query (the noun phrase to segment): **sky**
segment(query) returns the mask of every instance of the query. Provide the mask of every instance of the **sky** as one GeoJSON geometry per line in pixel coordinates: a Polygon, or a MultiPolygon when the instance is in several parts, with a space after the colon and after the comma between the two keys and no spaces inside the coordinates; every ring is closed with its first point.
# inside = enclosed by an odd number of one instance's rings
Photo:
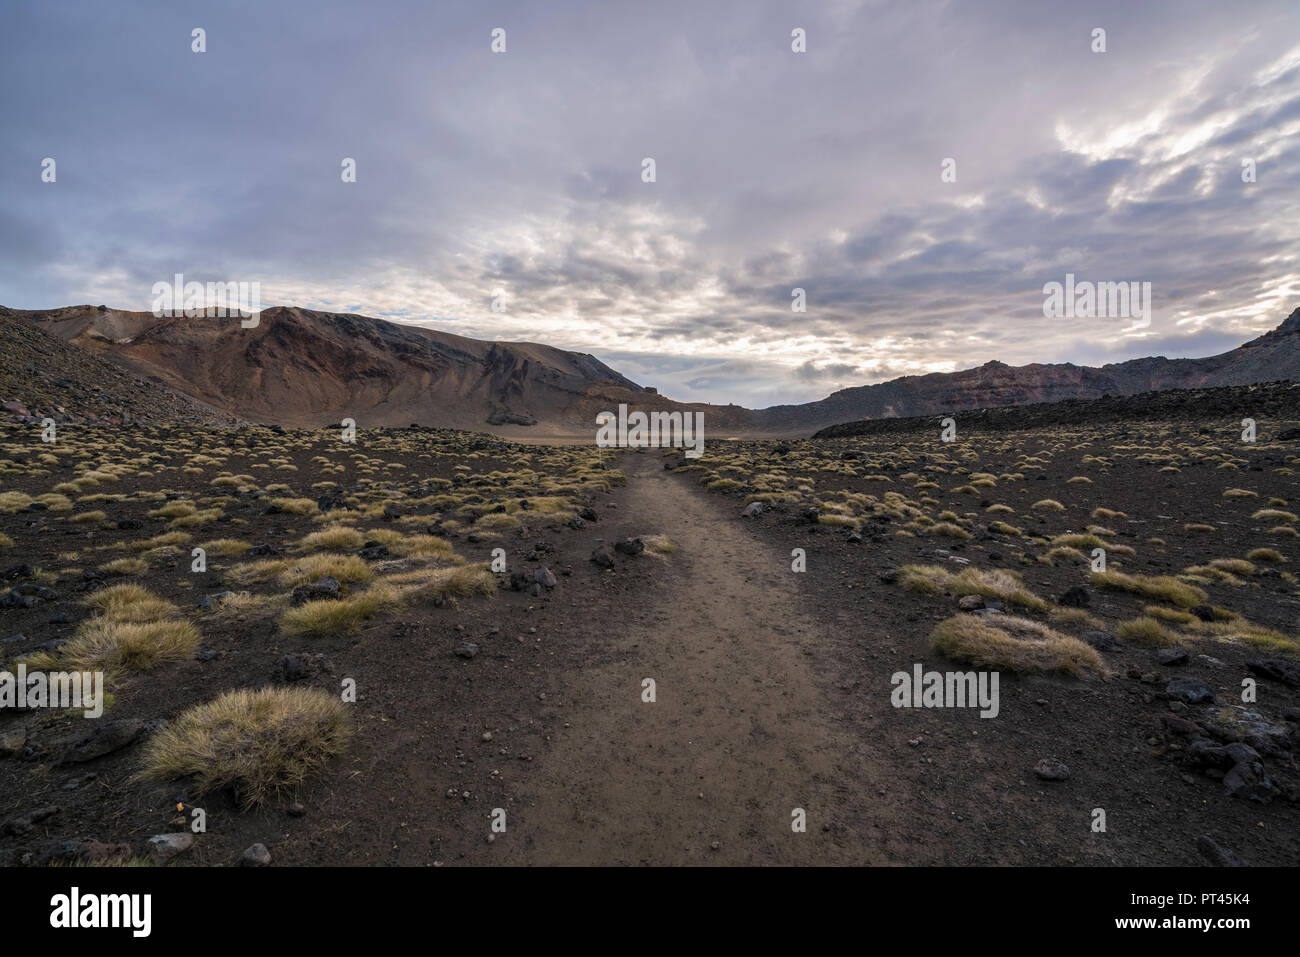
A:
{"type": "Polygon", "coordinates": [[[1300,304],[1300,3],[1235,0],[788,2],[745,0],[384,2],[2,0],[0,21],[0,304],[27,309],[86,303],[149,310],[156,281],[260,282],[261,302],[377,316],[485,339],[536,341],[593,354],[634,380],[678,399],[759,407],[822,398],[836,389],[996,361],[1098,364],[1147,355],[1210,356],[1271,329],[1300,304]],[[1044,317],[1045,283],[1151,282],[1151,320],[1044,317]],[[356,182],[343,182],[344,159],[355,160],[356,182]],[[805,312],[793,311],[793,289],[804,289],[805,312]],[[193,51],[195,28],[204,30],[205,52],[193,51]]]}

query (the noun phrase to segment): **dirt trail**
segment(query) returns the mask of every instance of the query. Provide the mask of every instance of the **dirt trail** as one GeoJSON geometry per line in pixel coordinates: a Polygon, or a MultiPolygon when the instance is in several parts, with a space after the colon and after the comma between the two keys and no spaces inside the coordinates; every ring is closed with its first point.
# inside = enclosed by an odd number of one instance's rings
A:
{"type": "Polygon", "coordinates": [[[630,480],[622,519],[636,518],[645,533],[664,533],[681,547],[653,577],[664,585],[639,608],[592,609],[593,621],[615,646],[611,664],[588,669],[573,678],[564,728],[530,784],[529,802],[513,811],[515,835],[501,849],[515,862],[541,864],[772,864],[881,862],[872,822],[860,818],[864,796],[877,793],[861,745],[836,727],[813,677],[808,659],[825,628],[804,612],[789,558],[751,536],[740,520],[725,521],[713,503],[664,472],[659,456],[628,455],[621,462],[630,480]],[[807,833],[792,831],[793,809],[807,811],[807,833]],[[642,679],[654,678],[657,701],[642,702],[642,679]]]}

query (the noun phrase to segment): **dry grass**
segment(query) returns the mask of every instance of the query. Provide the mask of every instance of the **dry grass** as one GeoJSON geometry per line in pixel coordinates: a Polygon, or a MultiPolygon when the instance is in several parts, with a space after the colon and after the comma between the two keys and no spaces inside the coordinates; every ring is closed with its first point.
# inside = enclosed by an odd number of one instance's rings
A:
{"type": "Polygon", "coordinates": [[[193,656],[199,644],[199,633],[190,622],[179,619],[176,607],[136,584],[109,586],[86,599],[86,604],[100,611],[100,615],[81,623],[72,638],[58,649],[57,653],[38,656],[30,661],[38,666],[66,665],[81,670],[101,670],[112,676],[148,670],[164,663],[185,660],[193,656]]]}
{"type": "Polygon", "coordinates": [[[344,552],[359,550],[367,539],[361,532],[348,526],[335,524],[307,535],[299,543],[304,550],[310,551],[323,550],[344,552]]]}
{"type": "Polygon", "coordinates": [[[209,556],[216,555],[223,557],[238,557],[246,553],[252,546],[251,542],[235,539],[226,538],[207,541],[200,545],[209,556]]]}
{"type": "Polygon", "coordinates": [[[345,750],[350,731],[345,705],[336,697],[316,688],[290,688],[231,691],[185,712],[146,744],[142,777],[155,780],[192,779],[196,795],[231,787],[243,809],[252,808],[279,794],[297,788],[308,775],[345,750]]]}
{"type": "Polygon", "coordinates": [[[1285,557],[1278,551],[1272,548],[1258,548],[1249,552],[1246,557],[1249,561],[1259,563],[1278,564],[1287,562],[1285,557]]]}
{"type": "Polygon", "coordinates": [[[971,535],[967,530],[951,522],[938,522],[930,527],[927,532],[931,535],[959,540],[971,539],[971,535]]]}
{"type": "Polygon", "coordinates": [[[149,567],[147,562],[140,558],[131,557],[115,559],[100,565],[99,570],[109,575],[122,576],[133,576],[145,573],[149,567]]]}
{"type": "Polygon", "coordinates": [[[1112,570],[1101,572],[1091,572],[1092,583],[1100,588],[1127,592],[1151,599],[1165,601],[1183,608],[1189,608],[1206,602],[1208,595],[1201,589],[1168,576],[1151,577],[1136,575],[1132,576],[1112,570]]]}
{"type": "Polygon", "coordinates": [[[1182,643],[1180,637],[1154,617],[1143,617],[1134,620],[1122,622],[1116,629],[1116,635],[1120,640],[1134,642],[1154,647],[1168,647],[1182,643]]]}
{"type": "Polygon", "coordinates": [[[282,631],[291,635],[334,635],[355,633],[363,623],[382,611],[397,607],[400,603],[398,593],[391,585],[379,584],[367,591],[337,600],[312,601],[286,610],[278,620],[282,631]]]}
{"type": "Polygon", "coordinates": [[[1019,576],[1008,570],[996,569],[984,571],[968,567],[956,575],[941,566],[926,566],[908,565],[901,568],[900,584],[905,589],[930,594],[938,594],[948,591],[961,595],[977,594],[986,597],[997,597],[1010,604],[1015,604],[1032,610],[1045,611],[1052,606],[1025,588],[1019,576]]]}
{"type": "Polygon", "coordinates": [[[1032,620],[1010,616],[983,617],[963,614],[948,619],[938,625],[931,634],[931,642],[936,650],[952,660],[984,669],[1013,671],[1019,673],[1063,673],[1081,677],[1100,670],[1100,659],[1095,649],[1080,640],[1063,634],[1032,620]]]}

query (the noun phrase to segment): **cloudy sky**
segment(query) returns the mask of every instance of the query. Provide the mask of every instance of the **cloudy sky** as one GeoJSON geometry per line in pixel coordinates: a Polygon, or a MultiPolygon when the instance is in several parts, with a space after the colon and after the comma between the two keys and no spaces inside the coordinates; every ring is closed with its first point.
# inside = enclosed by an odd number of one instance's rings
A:
{"type": "Polygon", "coordinates": [[[1142,355],[1212,355],[1275,326],[1300,300],[1300,3],[1241,0],[866,2],[483,0],[248,2],[12,1],[0,14],[0,303],[29,309],[85,302],[148,310],[152,284],[180,272],[190,281],[260,281],[262,303],[359,312],[491,339],[527,339],[593,353],[629,376],[677,398],[760,406],[819,398],[840,387],[1000,361],[1104,363],[1142,355]],[[1152,282],[1154,316],[1145,330],[1119,319],[1044,319],[1044,283],[1078,280],[1152,282]],[[807,312],[791,311],[793,288],[806,289],[807,312]],[[56,182],[41,182],[44,158],[56,160],[56,182]],[[793,29],[806,31],[806,53],[791,51],[793,29]],[[206,31],[206,53],[191,51],[194,28],[206,31]],[[356,183],[341,179],[345,157],[356,160],[356,183]],[[505,53],[491,51],[493,29],[505,30],[505,53]],[[941,181],[944,159],[955,159],[956,182],[941,181]],[[1254,161],[1257,182],[1243,183],[1242,160],[1254,161]],[[643,159],[655,160],[655,182],[642,182],[643,159]],[[1093,52],[1095,28],[1105,29],[1105,53],[1093,52]]]}

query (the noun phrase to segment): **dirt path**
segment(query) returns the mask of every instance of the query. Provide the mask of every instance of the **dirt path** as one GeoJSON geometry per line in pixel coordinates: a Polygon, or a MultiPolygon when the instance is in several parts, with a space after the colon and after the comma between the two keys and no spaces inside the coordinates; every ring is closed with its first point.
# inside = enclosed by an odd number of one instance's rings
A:
{"type": "Polygon", "coordinates": [[[751,536],[740,520],[722,520],[715,504],[664,473],[659,456],[628,455],[622,463],[630,479],[623,518],[638,517],[645,533],[664,533],[681,547],[654,578],[665,586],[636,607],[591,608],[615,647],[612,661],[574,677],[567,723],[531,784],[531,801],[514,811],[516,833],[503,849],[514,862],[540,864],[770,864],[879,862],[871,822],[858,818],[863,796],[877,791],[859,745],[831,723],[831,714],[815,684],[808,661],[823,629],[803,611],[789,558],[751,536]],[[806,810],[807,833],[792,830],[794,808],[806,810]],[[655,680],[656,702],[642,701],[642,680],[655,680]]]}

